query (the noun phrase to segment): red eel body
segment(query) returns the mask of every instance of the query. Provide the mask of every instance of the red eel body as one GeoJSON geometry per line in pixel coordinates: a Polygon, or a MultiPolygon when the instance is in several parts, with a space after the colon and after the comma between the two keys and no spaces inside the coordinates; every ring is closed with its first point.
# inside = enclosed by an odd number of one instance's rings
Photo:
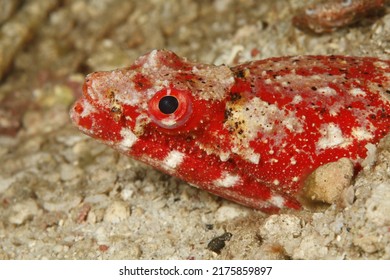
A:
{"type": "Polygon", "coordinates": [[[84,88],[84,96],[76,102],[70,113],[73,122],[86,134],[129,156],[217,195],[250,207],[266,211],[273,211],[286,207],[296,209],[302,207],[296,198],[306,177],[319,166],[346,157],[352,160],[358,169],[367,154],[366,144],[375,144],[390,131],[390,61],[367,57],[325,56],[303,56],[272,58],[247,63],[233,67],[219,66],[190,62],[167,50],[155,50],[137,59],[131,67],[105,72],[96,72],[87,76],[84,88]]]}

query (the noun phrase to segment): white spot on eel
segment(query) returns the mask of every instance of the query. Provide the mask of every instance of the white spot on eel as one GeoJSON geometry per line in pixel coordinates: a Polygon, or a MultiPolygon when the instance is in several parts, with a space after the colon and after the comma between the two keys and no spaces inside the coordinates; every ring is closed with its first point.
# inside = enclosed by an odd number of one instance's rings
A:
{"type": "Polygon", "coordinates": [[[317,143],[317,148],[320,149],[324,149],[332,147],[338,146],[345,143],[347,139],[344,139],[343,134],[339,126],[334,123],[327,123],[329,124],[325,124],[321,125],[320,131],[323,137],[319,139],[317,143]]]}
{"type": "Polygon", "coordinates": [[[349,93],[354,96],[366,96],[366,92],[359,88],[353,88],[349,90],[349,93]]]}
{"type": "Polygon", "coordinates": [[[233,175],[228,173],[229,172],[223,172],[220,178],[215,180],[214,179],[214,184],[219,187],[228,188],[232,187],[236,185],[241,181],[241,177],[237,175],[233,175]]]}
{"type": "Polygon", "coordinates": [[[123,127],[120,133],[123,138],[121,142],[118,143],[118,148],[123,151],[127,151],[129,149],[135,144],[138,139],[136,135],[129,129],[123,127]]]}
{"type": "Polygon", "coordinates": [[[174,150],[170,152],[169,153],[164,160],[164,165],[172,169],[176,169],[183,161],[184,157],[184,154],[178,151],[174,150]]]}
{"type": "Polygon", "coordinates": [[[92,105],[91,104],[87,99],[83,99],[82,101],[83,109],[82,113],[80,115],[81,119],[82,118],[88,117],[91,113],[97,112],[96,108],[92,105]]]}
{"type": "Polygon", "coordinates": [[[334,88],[326,87],[321,87],[323,88],[318,88],[318,90],[317,91],[322,94],[326,96],[338,95],[337,94],[336,90],[332,89],[334,88]]]}
{"type": "Polygon", "coordinates": [[[285,199],[282,197],[278,195],[273,195],[269,198],[269,202],[278,207],[278,208],[282,208],[284,207],[285,199]]]}
{"type": "Polygon", "coordinates": [[[254,164],[258,164],[260,161],[260,154],[255,153],[251,154],[247,159],[250,160],[248,161],[254,164]]]}

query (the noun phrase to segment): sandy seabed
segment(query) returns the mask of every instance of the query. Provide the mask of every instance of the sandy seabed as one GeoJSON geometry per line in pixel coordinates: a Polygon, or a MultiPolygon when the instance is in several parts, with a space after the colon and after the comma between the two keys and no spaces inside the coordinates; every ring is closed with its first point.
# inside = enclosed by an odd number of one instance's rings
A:
{"type": "Polygon", "coordinates": [[[377,149],[373,166],[362,171],[349,188],[353,198],[352,203],[344,207],[329,205],[317,211],[286,211],[276,215],[268,215],[216,197],[128,158],[81,134],[70,122],[68,111],[71,105],[81,94],[81,86],[85,75],[92,71],[113,69],[131,64],[139,56],[153,49],[166,48],[190,59],[206,63],[234,65],[245,61],[276,56],[306,54],[337,54],[378,57],[390,60],[390,23],[389,2],[386,14],[375,22],[364,23],[321,36],[306,34],[291,26],[291,18],[295,10],[311,1],[222,1],[167,1],[163,0],[125,1],[118,0],[88,1],[31,0],[27,1],[8,1],[0,15],[1,32],[0,49],[0,173],[0,259],[390,259],[390,142],[390,137],[384,138],[377,149]],[[230,240],[217,242],[213,252],[207,245],[212,239],[229,233],[230,240]]]}

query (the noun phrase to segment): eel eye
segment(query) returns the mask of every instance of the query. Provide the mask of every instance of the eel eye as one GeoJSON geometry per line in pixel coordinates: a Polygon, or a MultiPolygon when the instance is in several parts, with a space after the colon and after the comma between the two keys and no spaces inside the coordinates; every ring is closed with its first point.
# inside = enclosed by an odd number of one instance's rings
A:
{"type": "Polygon", "coordinates": [[[191,95],[189,91],[174,89],[176,88],[165,88],[155,93],[148,103],[148,109],[149,115],[154,123],[161,127],[171,129],[177,128],[183,126],[188,120],[192,113],[192,104],[191,95]]]}
{"type": "Polygon", "coordinates": [[[167,95],[167,96],[162,97],[159,102],[159,109],[162,113],[167,114],[171,114],[175,112],[179,106],[179,103],[176,97],[167,95]]]}

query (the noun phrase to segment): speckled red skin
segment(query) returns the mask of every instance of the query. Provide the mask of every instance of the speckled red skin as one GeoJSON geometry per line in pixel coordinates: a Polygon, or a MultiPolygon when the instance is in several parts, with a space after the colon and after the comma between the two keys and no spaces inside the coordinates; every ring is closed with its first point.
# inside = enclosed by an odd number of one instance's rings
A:
{"type": "Polygon", "coordinates": [[[326,1],[306,7],[306,8],[299,11],[297,13],[293,18],[292,23],[298,28],[307,31],[320,34],[334,31],[338,28],[344,27],[352,24],[366,17],[383,14],[384,8],[384,0],[352,0],[348,1],[344,0],[333,0],[329,1],[326,1]]]}
{"type": "Polygon", "coordinates": [[[273,58],[246,63],[232,68],[194,63],[165,50],[158,50],[142,56],[130,67],[109,72],[95,72],[87,77],[84,87],[84,97],[75,103],[71,111],[71,119],[82,131],[125,154],[217,195],[256,209],[271,212],[283,207],[301,209],[297,197],[306,177],[318,167],[343,157],[351,158],[357,168],[366,156],[368,143],[376,143],[390,131],[390,62],[376,59],[338,56],[305,56],[273,58]],[[173,113],[170,120],[162,124],[157,112],[150,105],[159,93],[167,90],[190,104],[187,115],[178,117],[173,113]]]}

